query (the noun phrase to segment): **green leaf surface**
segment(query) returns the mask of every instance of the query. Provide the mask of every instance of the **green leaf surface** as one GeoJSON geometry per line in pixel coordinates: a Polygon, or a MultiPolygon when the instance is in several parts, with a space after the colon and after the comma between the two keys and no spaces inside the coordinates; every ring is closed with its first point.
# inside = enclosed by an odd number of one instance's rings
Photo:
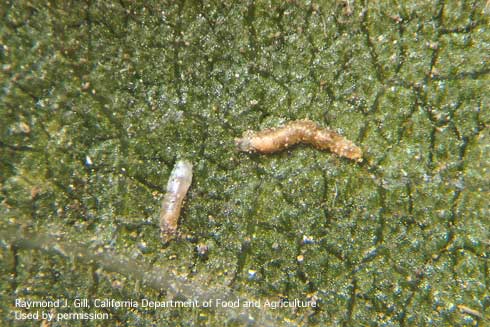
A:
{"type": "MultiPolygon", "coordinates": [[[[109,326],[484,326],[490,323],[490,231],[490,4],[485,1],[345,1],[3,1],[0,5],[0,313],[1,325],[39,326],[42,321],[16,320],[13,312],[33,312],[15,306],[15,300],[75,299],[158,300],[178,299],[261,301],[313,301],[317,308],[200,308],[148,309],[144,308],[52,309],[56,312],[97,312],[110,314],[109,326]],[[306,118],[337,131],[360,146],[365,154],[362,164],[302,145],[271,155],[241,153],[235,149],[234,140],[247,130],[259,130],[306,118]],[[165,246],[159,236],[158,214],[168,178],[175,162],[182,158],[194,163],[194,178],[180,217],[178,238],[165,246]]],[[[51,321],[48,326],[108,326],[108,320],[51,321]]]]}

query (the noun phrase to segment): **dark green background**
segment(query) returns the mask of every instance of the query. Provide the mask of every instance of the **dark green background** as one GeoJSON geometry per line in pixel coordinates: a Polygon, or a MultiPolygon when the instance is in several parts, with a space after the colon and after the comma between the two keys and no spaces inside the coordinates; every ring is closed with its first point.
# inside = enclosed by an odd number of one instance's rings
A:
{"type": "MultiPolygon", "coordinates": [[[[5,325],[13,324],[13,299],[79,298],[152,299],[216,298],[316,300],[319,308],[268,310],[178,310],[108,309],[112,324],[122,326],[208,325],[429,326],[485,326],[490,308],[490,217],[490,5],[487,1],[330,1],[247,1],[85,1],[2,1],[0,8],[0,275],[0,318],[5,325]],[[303,145],[271,156],[237,153],[233,140],[248,129],[258,130],[306,117],[340,132],[363,148],[366,158],[361,165],[303,145]],[[159,239],[158,214],[167,179],[175,161],[189,159],[194,165],[194,178],[180,218],[180,239],[164,246],[159,239]],[[196,248],[209,249],[201,256],[196,248]]],[[[108,325],[103,320],[70,325],[108,325]]]]}

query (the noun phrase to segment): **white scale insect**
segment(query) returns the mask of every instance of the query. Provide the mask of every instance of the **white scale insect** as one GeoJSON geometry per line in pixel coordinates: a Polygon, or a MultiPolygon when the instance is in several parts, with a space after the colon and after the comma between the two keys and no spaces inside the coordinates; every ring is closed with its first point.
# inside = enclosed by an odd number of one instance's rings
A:
{"type": "Polygon", "coordinates": [[[161,236],[164,242],[166,243],[174,237],[177,233],[177,226],[183,201],[190,186],[192,181],[192,165],[189,161],[183,160],[176,161],[176,163],[171,173],[168,181],[166,193],[163,200],[160,215],[160,222],[161,236]]]}

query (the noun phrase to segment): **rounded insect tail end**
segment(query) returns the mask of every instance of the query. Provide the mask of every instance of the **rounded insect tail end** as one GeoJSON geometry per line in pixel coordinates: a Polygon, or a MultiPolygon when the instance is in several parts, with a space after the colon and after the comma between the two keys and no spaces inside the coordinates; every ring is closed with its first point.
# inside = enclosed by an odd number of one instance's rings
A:
{"type": "Polygon", "coordinates": [[[243,138],[235,138],[235,145],[238,151],[245,152],[252,152],[253,150],[250,140],[245,137],[241,137],[243,138]]]}
{"type": "Polygon", "coordinates": [[[164,230],[162,229],[160,234],[162,242],[164,245],[168,245],[171,241],[175,239],[177,234],[177,231],[175,230],[169,231],[171,230],[164,230]]]}

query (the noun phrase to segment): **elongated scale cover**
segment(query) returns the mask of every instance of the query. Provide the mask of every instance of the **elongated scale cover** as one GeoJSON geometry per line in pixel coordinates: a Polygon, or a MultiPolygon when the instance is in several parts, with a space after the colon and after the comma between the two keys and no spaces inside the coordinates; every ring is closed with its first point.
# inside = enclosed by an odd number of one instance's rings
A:
{"type": "Polygon", "coordinates": [[[184,159],[176,163],[171,173],[168,181],[166,193],[163,200],[160,215],[160,223],[161,235],[164,242],[167,242],[174,237],[177,233],[178,220],[180,215],[182,204],[188,190],[192,182],[192,164],[184,159]]]}

